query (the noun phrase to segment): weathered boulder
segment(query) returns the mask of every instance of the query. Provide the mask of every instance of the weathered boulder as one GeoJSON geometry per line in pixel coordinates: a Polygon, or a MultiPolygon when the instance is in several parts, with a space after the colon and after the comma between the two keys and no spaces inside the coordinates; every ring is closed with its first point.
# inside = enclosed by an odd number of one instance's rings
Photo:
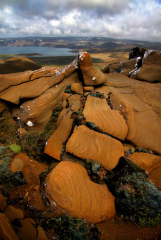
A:
{"type": "Polygon", "coordinates": [[[124,156],[124,152],[122,143],[115,139],[106,135],[96,132],[90,129],[83,125],[81,125],[74,130],[74,132],[69,139],[66,145],[66,151],[80,158],[85,159],[95,160],[99,162],[102,166],[108,170],[112,170],[117,164],[121,156],[124,156]]]}
{"type": "Polygon", "coordinates": [[[93,65],[92,60],[89,53],[85,52],[81,52],[83,53],[79,53],[79,64],[83,78],[84,84],[87,85],[91,86],[103,84],[106,80],[105,74],[100,71],[101,70],[95,69],[95,67],[93,65]]]}
{"type": "Polygon", "coordinates": [[[66,210],[71,215],[76,217],[85,219],[89,222],[96,223],[100,222],[114,215],[115,213],[114,197],[109,191],[105,184],[97,184],[91,181],[85,168],[78,164],[79,163],[75,163],[68,161],[63,161],[55,168],[49,174],[46,179],[46,183],[45,190],[47,196],[52,206],[56,206],[57,205],[66,210]]]}
{"type": "Polygon", "coordinates": [[[86,119],[87,123],[88,121],[93,123],[102,130],[107,133],[114,137],[119,138],[117,139],[125,140],[126,136],[128,132],[128,128],[126,123],[124,119],[120,113],[118,111],[114,110],[101,110],[103,111],[99,111],[92,114],[87,117],[86,119]]]}
{"type": "Polygon", "coordinates": [[[71,86],[71,91],[72,91],[78,94],[83,94],[83,87],[82,83],[80,83],[76,82],[78,83],[73,83],[71,86]]]}
{"type": "Polygon", "coordinates": [[[131,77],[132,78],[144,81],[153,82],[160,82],[161,80],[161,55],[158,53],[154,51],[150,50],[147,51],[146,50],[143,58],[143,62],[142,66],[138,71],[134,71],[134,72],[131,77]]]}

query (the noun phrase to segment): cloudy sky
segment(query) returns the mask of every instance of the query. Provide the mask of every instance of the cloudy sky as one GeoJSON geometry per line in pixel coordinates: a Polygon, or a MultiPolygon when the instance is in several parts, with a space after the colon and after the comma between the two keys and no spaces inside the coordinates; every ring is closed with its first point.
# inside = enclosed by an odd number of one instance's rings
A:
{"type": "Polygon", "coordinates": [[[85,36],[108,37],[132,39],[155,41],[161,42],[161,0],[0,0],[0,37],[13,37],[36,36],[85,36]]]}

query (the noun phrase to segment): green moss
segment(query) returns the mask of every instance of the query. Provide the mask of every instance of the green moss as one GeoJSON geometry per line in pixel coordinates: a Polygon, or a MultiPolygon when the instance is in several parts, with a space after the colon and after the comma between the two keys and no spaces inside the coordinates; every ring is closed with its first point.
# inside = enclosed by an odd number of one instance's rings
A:
{"type": "Polygon", "coordinates": [[[17,124],[12,117],[9,111],[5,111],[0,118],[0,143],[3,144],[9,145],[12,144],[20,144],[20,139],[17,132],[18,126],[17,124]]]}
{"type": "Polygon", "coordinates": [[[110,190],[116,198],[115,202],[117,214],[127,220],[130,220],[142,226],[156,226],[161,225],[161,193],[158,189],[153,183],[148,180],[145,171],[140,168],[134,163],[127,159],[121,158],[118,165],[110,172],[106,176],[105,180],[110,190]]]}
{"type": "Polygon", "coordinates": [[[97,240],[99,239],[101,234],[96,226],[90,228],[84,220],[76,218],[74,218],[68,215],[60,215],[62,216],[55,217],[48,219],[44,222],[43,227],[46,229],[44,230],[53,229],[56,234],[56,239],[65,240],[88,240],[93,239],[97,240]]]}
{"type": "Polygon", "coordinates": [[[135,148],[131,148],[130,150],[132,154],[133,153],[135,152],[135,148]]]}
{"type": "Polygon", "coordinates": [[[9,184],[17,186],[20,185],[25,184],[27,181],[24,179],[23,178],[22,172],[18,171],[19,172],[9,172],[1,174],[0,175],[0,184],[7,184],[11,183],[9,184]]]}
{"type": "Polygon", "coordinates": [[[103,93],[98,92],[94,93],[92,92],[87,95],[89,96],[96,97],[102,99],[104,99],[104,97],[103,93]]]}
{"type": "Polygon", "coordinates": [[[66,87],[65,91],[63,92],[67,93],[72,94],[74,93],[71,89],[72,84],[70,82],[66,87]]]}
{"type": "Polygon", "coordinates": [[[19,145],[13,144],[8,147],[15,153],[17,153],[21,152],[21,146],[19,145]]]}

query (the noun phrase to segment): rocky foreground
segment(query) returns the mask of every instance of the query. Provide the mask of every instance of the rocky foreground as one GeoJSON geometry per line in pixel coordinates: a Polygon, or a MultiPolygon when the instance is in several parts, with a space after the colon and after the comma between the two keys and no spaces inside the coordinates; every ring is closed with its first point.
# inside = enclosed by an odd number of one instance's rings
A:
{"type": "Polygon", "coordinates": [[[0,229],[0,239],[43,239],[130,239],[152,239],[161,237],[161,114],[161,56],[158,52],[136,48],[130,52],[130,60],[109,65],[99,70],[94,68],[90,55],[86,52],[79,53],[78,57],[69,65],[61,69],[51,68],[42,68],[20,72],[0,75],[0,110],[1,114],[0,121],[1,134],[0,141],[0,229]],[[123,237],[110,232],[113,227],[117,233],[116,221],[121,221],[120,226],[124,227],[122,219],[134,225],[129,226],[123,237]],[[115,223],[110,227],[110,219],[115,219],[115,223]],[[102,238],[99,230],[103,231],[102,238]],[[139,233],[132,227],[135,226],[139,233]],[[108,224],[104,225],[107,220],[108,224]],[[136,232],[131,235],[132,231],[136,232]]]}

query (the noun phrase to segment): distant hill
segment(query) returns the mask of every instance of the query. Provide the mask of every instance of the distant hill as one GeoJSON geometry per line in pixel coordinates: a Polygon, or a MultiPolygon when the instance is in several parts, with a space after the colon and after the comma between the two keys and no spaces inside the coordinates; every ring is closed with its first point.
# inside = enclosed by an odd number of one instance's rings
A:
{"type": "Polygon", "coordinates": [[[36,70],[41,68],[42,66],[34,62],[27,58],[23,57],[15,57],[17,58],[13,58],[5,60],[0,60],[0,74],[5,74],[21,72],[29,70],[36,70]]]}

